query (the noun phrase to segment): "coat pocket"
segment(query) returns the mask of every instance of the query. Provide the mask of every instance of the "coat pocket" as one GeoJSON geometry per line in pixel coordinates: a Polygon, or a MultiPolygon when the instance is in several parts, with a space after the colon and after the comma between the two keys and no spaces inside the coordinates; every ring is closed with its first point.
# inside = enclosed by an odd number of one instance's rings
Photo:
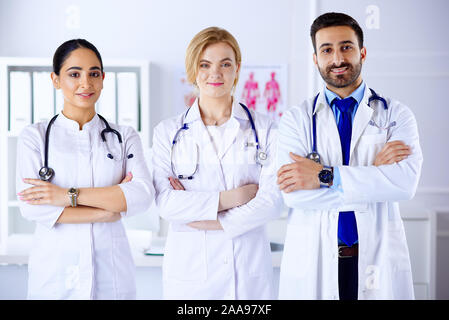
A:
{"type": "Polygon", "coordinates": [[[284,251],[282,261],[281,272],[297,278],[302,278],[308,276],[312,272],[311,268],[313,258],[309,255],[314,246],[310,243],[311,229],[304,226],[290,224],[287,229],[284,247],[284,251]]]}
{"type": "Polygon", "coordinates": [[[173,232],[168,235],[165,249],[163,267],[163,276],[165,280],[175,279],[179,281],[202,281],[206,279],[207,273],[207,268],[205,244],[205,233],[201,231],[197,232],[173,232]]]}
{"type": "Polygon", "coordinates": [[[385,133],[375,134],[370,134],[361,136],[356,149],[357,158],[353,159],[360,165],[372,165],[374,162],[378,153],[382,150],[387,141],[387,136],[386,131],[385,133]]]}

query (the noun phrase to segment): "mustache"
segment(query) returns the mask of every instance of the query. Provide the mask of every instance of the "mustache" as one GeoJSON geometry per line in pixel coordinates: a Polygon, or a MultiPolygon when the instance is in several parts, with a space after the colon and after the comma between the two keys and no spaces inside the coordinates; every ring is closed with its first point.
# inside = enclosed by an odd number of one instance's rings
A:
{"type": "Polygon", "coordinates": [[[330,66],[326,67],[326,73],[328,73],[332,70],[330,69],[339,68],[348,67],[346,68],[351,69],[354,67],[351,64],[347,63],[343,63],[341,64],[337,66],[338,65],[333,64],[330,66]]]}

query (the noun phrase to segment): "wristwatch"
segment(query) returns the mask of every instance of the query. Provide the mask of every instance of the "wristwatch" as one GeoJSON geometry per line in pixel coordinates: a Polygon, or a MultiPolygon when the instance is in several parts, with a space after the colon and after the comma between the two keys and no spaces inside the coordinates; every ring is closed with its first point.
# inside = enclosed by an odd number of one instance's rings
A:
{"type": "Polygon", "coordinates": [[[77,205],[77,198],[79,194],[79,190],[73,187],[69,189],[67,193],[70,199],[71,207],[76,207],[77,205]]]}
{"type": "Polygon", "coordinates": [[[325,187],[330,188],[328,187],[332,186],[334,176],[333,173],[333,167],[325,166],[323,166],[323,169],[318,173],[318,177],[320,182],[320,187],[325,187]]]}

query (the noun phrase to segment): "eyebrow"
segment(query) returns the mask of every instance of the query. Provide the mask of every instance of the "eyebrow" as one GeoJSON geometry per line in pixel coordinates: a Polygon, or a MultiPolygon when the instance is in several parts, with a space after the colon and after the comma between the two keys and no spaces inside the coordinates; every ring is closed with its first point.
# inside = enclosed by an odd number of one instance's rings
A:
{"type": "MultiPolygon", "coordinates": [[[[82,68],[77,66],[74,66],[69,68],[65,71],[76,70],[82,70],[82,68]]],[[[90,70],[101,70],[101,68],[97,66],[94,66],[89,69],[90,70]]]]}
{"type": "MultiPolygon", "coordinates": [[[[354,42],[349,40],[344,40],[346,41],[342,41],[338,43],[339,45],[346,44],[354,44],[354,42]]],[[[331,46],[334,44],[330,43],[325,43],[321,44],[319,48],[321,48],[325,46],[331,46]]]]}
{"type": "MultiPolygon", "coordinates": [[[[223,59],[219,62],[230,61],[232,62],[233,60],[230,58],[225,58],[223,59]]],[[[201,62],[199,63],[204,62],[211,63],[211,62],[205,59],[203,59],[199,61],[201,62]]]]}

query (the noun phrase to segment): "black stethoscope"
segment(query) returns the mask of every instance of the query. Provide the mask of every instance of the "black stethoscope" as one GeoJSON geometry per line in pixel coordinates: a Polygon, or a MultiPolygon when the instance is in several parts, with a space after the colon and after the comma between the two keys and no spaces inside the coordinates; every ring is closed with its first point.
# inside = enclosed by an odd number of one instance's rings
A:
{"type": "MultiPolygon", "coordinates": [[[[188,130],[189,128],[188,124],[184,122],[190,109],[190,107],[186,112],[184,116],[184,120],[182,126],[177,131],[174,137],[172,142],[171,153],[171,168],[174,175],[179,179],[186,179],[191,180],[196,173],[198,169],[199,163],[199,151],[197,145],[196,152],[197,155],[196,160],[196,165],[193,173],[189,174],[177,174],[173,161],[174,149],[176,143],[179,143],[178,135],[184,130],[188,130]]],[[[247,114],[254,136],[256,149],[255,161],[262,166],[265,161],[267,160],[268,156],[266,152],[262,151],[260,146],[257,132],[253,118],[248,108],[244,104],[240,103],[240,104],[247,114]]],[[[248,142],[245,146],[249,146],[248,142]]]]}
{"type": "MultiPolygon", "coordinates": [[[[314,100],[312,111],[312,132],[313,136],[312,145],[312,151],[306,157],[316,162],[321,164],[321,157],[317,151],[317,147],[316,126],[316,114],[314,113],[319,93],[318,93],[314,100]]],[[[374,100],[381,101],[384,107],[384,109],[388,109],[388,106],[386,100],[378,95],[374,90],[370,88],[371,96],[368,100],[368,106],[374,100]]],[[[395,121],[386,126],[380,126],[376,124],[374,120],[371,119],[369,124],[378,128],[386,130],[391,127],[396,125],[395,121]]]]}
{"type": "MultiPolygon", "coordinates": [[[[52,126],[58,115],[55,115],[50,121],[46,129],[44,157],[44,165],[39,171],[39,176],[42,181],[51,181],[55,173],[53,169],[48,166],[48,161],[49,139],[50,131],[52,126]]],[[[120,133],[116,130],[110,127],[109,123],[101,115],[97,114],[102,121],[105,125],[105,129],[102,130],[100,134],[102,140],[106,145],[108,149],[107,157],[112,160],[115,159],[111,152],[110,152],[106,142],[105,133],[112,133],[116,135],[122,149],[123,148],[122,141],[122,137],[120,133]]],[[[127,157],[128,159],[133,158],[133,154],[129,154],[127,157]]]]}

